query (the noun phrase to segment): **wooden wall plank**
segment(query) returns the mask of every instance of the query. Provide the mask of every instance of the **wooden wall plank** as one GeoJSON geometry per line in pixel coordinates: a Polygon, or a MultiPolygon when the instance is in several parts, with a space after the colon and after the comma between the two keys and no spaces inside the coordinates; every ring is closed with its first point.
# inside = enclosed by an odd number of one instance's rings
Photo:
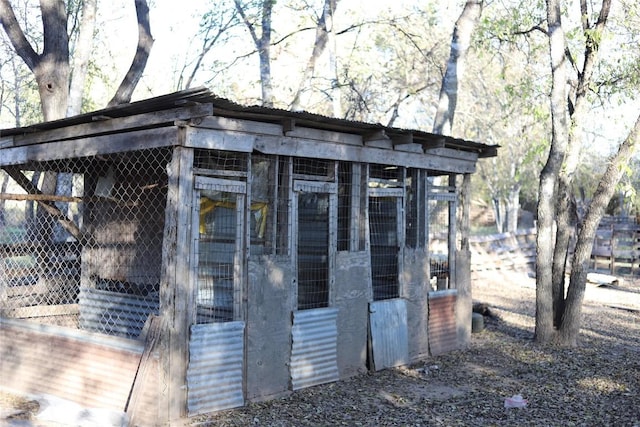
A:
{"type": "Polygon", "coordinates": [[[176,121],[185,120],[212,114],[212,104],[199,104],[193,106],[177,108],[154,112],[97,121],[48,130],[22,135],[18,135],[13,138],[13,146],[29,145],[81,138],[108,133],[121,132],[125,130],[134,130],[166,123],[170,124],[176,121]]]}
{"type": "Polygon", "coordinates": [[[145,149],[178,145],[178,127],[173,126],[143,130],[81,138],[70,141],[62,141],[4,149],[0,158],[0,166],[18,165],[33,161],[40,161],[59,160],[79,157],[135,151],[145,149]]]}

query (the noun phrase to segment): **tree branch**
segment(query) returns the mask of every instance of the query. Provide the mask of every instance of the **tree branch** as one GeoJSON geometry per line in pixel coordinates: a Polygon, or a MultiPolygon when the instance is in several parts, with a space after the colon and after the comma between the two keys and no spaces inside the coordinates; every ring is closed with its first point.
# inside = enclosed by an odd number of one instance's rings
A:
{"type": "Polygon", "coordinates": [[[8,37],[19,56],[20,56],[31,71],[34,71],[40,61],[40,57],[27,40],[22,29],[21,29],[9,0],[0,0],[0,21],[8,37]]]}
{"type": "Polygon", "coordinates": [[[130,68],[113,98],[107,106],[112,106],[130,102],[132,94],[144,71],[154,41],[151,33],[149,17],[149,8],[146,0],[135,0],[136,12],[139,32],[137,49],[130,68]]]}

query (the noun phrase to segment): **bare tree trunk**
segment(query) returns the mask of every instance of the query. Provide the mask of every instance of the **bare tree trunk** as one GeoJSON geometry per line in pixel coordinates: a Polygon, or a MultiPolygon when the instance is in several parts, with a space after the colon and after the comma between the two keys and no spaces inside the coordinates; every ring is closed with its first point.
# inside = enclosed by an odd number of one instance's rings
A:
{"type": "Polygon", "coordinates": [[[332,18],[339,0],[325,0],[322,13],[317,23],[315,39],[313,49],[308,61],[301,80],[291,105],[291,110],[296,111],[301,110],[301,97],[303,93],[309,86],[315,71],[315,66],[318,59],[322,54],[326,48],[329,37],[329,32],[333,31],[332,24],[332,18]]]}
{"type": "Polygon", "coordinates": [[[146,0],[135,0],[136,12],[138,27],[138,43],[135,55],[129,70],[122,81],[113,98],[109,101],[108,106],[112,106],[130,102],[134,90],[143,74],[154,41],[151,33],[149,17],[149,9],[146,0]]]}
{"type": "Polygon", "coordinates": [[[518,223],[519,205],[521,185],[518,183],[514,183],[509,190],[509,191],[505,205],[506,205],[506,227],[504,231],[514,233],[516,232],[518,227],[518,223]]]}
{"type": "Polygon", "coordinates": [[[567,302],[565,311],[563,315],[559,331],[558,342],[563,345],[572,346],[576,345],[581,323],[581,311],[586,283],[586,279],[593,242],[598,226],[607,206],[613,195],[617,184],[624,173],[626,165],[638,148],[640,136],[640,115],[636,121],[634,126],[629,135],[619,148],[615,156],[611,159],[594,195],[579,231],[576,247],[572,261],[572,268],[567,296],[567,302]]]}
{"type": "Polygon", "coordinates": [[[568,133],[566,103],[566,74],[565,37],[562,25],[560,0],[547,0],[547,15],[550,58],[552,73],[551,107],[552,127],[552,138],[550,152],[546,163],[540,174],[537,214],[538,214],[538,225],[536,241],[537,260],[536,265],[536,321],[535,340],[540,343],[547,343],[553,339],[555,332],[553,325],[552,282],[552,267],[554,247],[553,230],[553,225],[555,217],[555,198],[557,194],[557,181],[567,148],[567,137],[568,133]]]}
{"type": "Polygon", "coordinates": [[[12,8],[8,0],[0,0],[0,20],[10,40],[16,51],[35,76],[41,100],[42,113],[45,121],[53,120],[65,117],[67,107],[68,93],[69,59],[66,11],[64,2],[60,0],[40,0],[44,33],[43,54],[37,54],[26,38],[18,23],[12,8]]]}
{"type": "Polygon", "coordinates": [[[450,55],[442,82],[436,116],[434,122],[433,132],[437,134],[449,135],[451,131],[457,100],[458,84],[464,73],[464,60],[470,44],[472,35],[482,14],[483,4],[483,0],[468,0],[461,14],[456,22],[452,38],[450,55]]]}
{"type": "Polygon", "coordinates": [[[500,233],[504,232],[503,206],[499,197],[493,197],[492,202],[497,232],[500,233]]]}
{"type": "MultiPolygon", "coordinates": [[[[344,117],[344,114],[342,104],[342,91],[341,87],[336,48],[336,33],[333,31],[329,31],[328,35],[329,57],[329,72],[332,77],[331,82],[331,88],[330,92],[331,96],[333,117],[344,117]]],[[[330,15],[331,23],[327,23],[329,28],[333,29],[333,15],[330,15]]]]}
{"type": "MultiPolygon", "coordinates": [[[[582,71],[578,75],[578,79],[575,85],[575,91],[569,95],[569,114],[571,118],[571,130],[568,134],[568,144],[563,166],[560,171],[558,180],[557,213],[556,225],[557,229],[553,261],[553,277],[552,294],[554,317],[554,326],[559,326],[565,307],[565,275],[571,238],[574,234],[577,221],[577,211],[575,198],[571,190],[574,175],[579,163],[580,153],[583,143],[583,134],[582,130],[588,106],[587,94],[599,52],[599,39],[605,27],[611,7],[611,0],[603,0],[601,9],[596,24],[592,27],[589,21],[589,12],[586,1],[580,1],[583,32],[586,39],[582,71]]],[[[571,61],[571,54],[565,49],[565,56],[571,61]]]]}
{"type": "Polygon", "coordinates": [[[258,52],[260,64],[260,71],[262,98],[262,104],[266,107],[273,107],[273,97],[270,54],[272,25],[271,18],[274,0],[262,0],[261,7],[261,35],[258,37],[254,24],[250,21],[240,0],[234,0],[237,10],[250,33],[258,52]]]}
{"type": "Polygon", "coordinates": [[[69,99],[68,103],[67,116],[71,116],[80,114],[82,106],[83,94],[88,70],[88,66],[93,44],[96,18],[97,0],[84,0],[83,3],[79,32],[73,54],[73,62],[71,70],[71,82],[69,86],[69,99]]]}

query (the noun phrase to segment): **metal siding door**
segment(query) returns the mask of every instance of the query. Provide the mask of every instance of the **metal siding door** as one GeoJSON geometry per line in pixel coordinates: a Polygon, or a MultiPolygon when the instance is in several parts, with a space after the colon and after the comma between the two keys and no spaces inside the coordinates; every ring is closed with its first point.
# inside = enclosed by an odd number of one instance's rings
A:
{"type": "Polygon", "coordinates": [[[457,297],[457,290],[452,289],[434,292],[430,292],[428,299],[429,308],[428,333],[429,346],[431,355],[439,355],[454,350],[458,348],[456,317],[455,309],[457,297]]]}
{"type": "Polygon", "coordinates": [[[244,182],[197,176],[195,184],[193,223],[199,226],[193,228],[194,243],[192,261],[192,276],[198,281],[194,300],[197,308],[195,323],[191,328],[187,377],[187,403],[189,415],[193,415],[237,407],[244,405],[245,333],[244,308],[242,304],[245,289],[246,215],[246,186],[244,182]]]}
{"type": "Polygon", "coordinates": [[[305,310],[294,312],[292,335],[292,349],[290,367],[293,391],[299,389],[338,380],[339,374],[337,363],[337,322],[338,308],[320,308],[319,309],[305,310]]]}
{"type": "Polygon", "coordinates": [[[243,378],[244,364],[244,322],[233,322],[215,323],[192,325],[189,349],[190,356],[187,375],[188,391],[188,412],[190,416],[226,409],[244,406],[243,378]]]}
{"type": "Polygon", "coordinates": [[[370,302],[370,318],[371,340],[373,359],[373,369],[377,371],[391,367],[409,364],[408,345],[407,310],[406,301],[402,299],[392,299],[390,300],[370,302]]]}
{"type": "Polygon", "coordinates": [[[293,312],[292,341],[290,372],[293,390],[333,381],[340,379],[337,361],[337,322],[338,308],[332,307],[334,282],[334,257],[337,247],[337,187],[335,183],[306,181],[294,181],[293,213],[298,220],[293,223],[294,267],[298,282],[295,288],[298,310],[293,312]],[[328,203],[328,206],[316,209],[317,212],[308,212],[311,216],[326,215],[326,218],[308,220],[304,226],[300,227],[302,203],[328,203]],[[304,287],[300,288],[301,276],[304,276],[304,287]],[[314,293],[314,286],[322,288],[320,292],[314,293]],[[317,239],[315,243],[307,239],[317,239]],[[324,234],[320,236],[321,227],[324,234]],[[319,196],[315,201],[314,195],[319,196]]]}
{"type": "Polygon", "coordinates": [[[404,190],[400,188],[369,188],[369,202],[373,208],[369,210],[369,233],[371,257],[372,293],[374,301],[369,304],[370,343],[373,369],[378,370],[407,364],[409,360],[408,349],[408,334],[406,301],[400,298],[402,285],[400,272],[403,264],[404,230],[403,210],[404,190]]]}

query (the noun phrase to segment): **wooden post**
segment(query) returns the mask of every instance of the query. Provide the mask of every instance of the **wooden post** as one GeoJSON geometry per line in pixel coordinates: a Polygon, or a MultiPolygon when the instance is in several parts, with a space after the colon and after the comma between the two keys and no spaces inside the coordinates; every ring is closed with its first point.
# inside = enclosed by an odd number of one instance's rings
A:
{"type": "MultiPolygon", "coordinates": [[[[453,201],[448,202],[449,229],[448,244],[449,258],[448,262],[449,268],[449,288],[456,288],[456,264],[457,240],[456,236],[457,230],[457,201],[454,197],[453,201]]],[[[456,186],[456,174],[449,174],[448,186],[455,192],[456,186]]]]}
{"type": "Polygon", "coordinates": [[[187,389],[186,378],[188,363],[189,330],[193,318],[194,282],[190,276],[189,261],[190,257],[191,211],[193,188],[192,166],[193,162],[193,150],[185,147],[175,147],[171,163],[167,166],[168,184],[162,259],[162,274],[160,288],[160,315],[166,318],[166,328],[162,334],[161,371],[161,383],[162,395],[160,401],[160,420],[176,421],[187,416],[187,389]]]}

